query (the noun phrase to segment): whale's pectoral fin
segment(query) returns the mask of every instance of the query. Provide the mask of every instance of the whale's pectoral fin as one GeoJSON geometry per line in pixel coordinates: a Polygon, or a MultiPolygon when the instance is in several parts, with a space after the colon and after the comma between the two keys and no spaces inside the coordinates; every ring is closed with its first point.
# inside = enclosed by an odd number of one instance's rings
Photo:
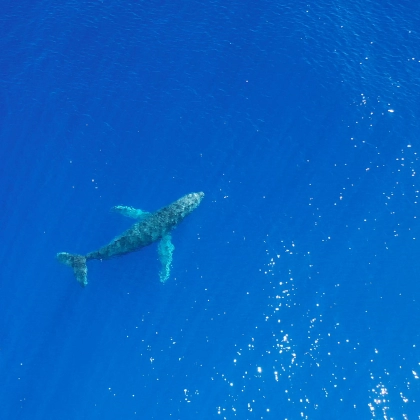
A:
{"type": "Polygon", "coordinates": [[[118,213],[126,217],[127,217],[139,220],[149,215],[150,213],[142,210],[133,208],[134,207],[118,205],[111,208],[111,211],[118,213]]]}
{"type": "Polygon", "coordinates": [[[161,263],[161,268],[159,274],[160,280],[163,284],[169,279],[170,275],[170,271],[172,260],[172,256],[174,248],[175,248],[171,241],[171,235],[167,233],[160,241],[158,245],[158,249],[159,259],[161,263]]]}
{"type": "Polygon", "coordinates": [[[72,267],[74,272],[75,277],[82,287],[84,287],[88,284],[87,277],[87,272],[86,257],[79,255],[73,255],[65,252],[57,253],[57,258],[60,262],[64,264],[72,267]]]}

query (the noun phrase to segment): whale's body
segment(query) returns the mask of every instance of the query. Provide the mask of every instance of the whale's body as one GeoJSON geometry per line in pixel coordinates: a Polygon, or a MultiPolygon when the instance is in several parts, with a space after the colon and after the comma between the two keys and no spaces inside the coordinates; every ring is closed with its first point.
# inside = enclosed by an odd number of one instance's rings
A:
{"type": "Polygon", "coordinates": [[[153,213],[147,213],[130,207],[122,206],[115,206],[113,210],[129,217],[138,219],[139,221],[126,231],[108,244],[96,250],[85,255],[76,255],[62,252],[57,254],[57,259],[61,262],[72,267],[77,280],[82,286],[87,286],[87,270],[86,261],[95,259],[104,260],[127,254],[136,251],[151,244],[156,241],[160,241],[158,249],[162,267],[160,278],[162,282],[166,281],[169,277],[172,258],[172,254],[174,247],[171,242],[170,232],[189,214],[198,207],[205,193],[200,192],[188,194],[169,205],[153,213]]]}

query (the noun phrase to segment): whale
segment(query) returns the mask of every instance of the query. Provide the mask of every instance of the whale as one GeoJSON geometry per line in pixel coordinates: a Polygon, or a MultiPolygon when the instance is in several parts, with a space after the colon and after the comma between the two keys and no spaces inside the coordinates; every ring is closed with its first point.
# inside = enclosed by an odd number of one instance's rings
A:
{"type": "Polygon", "coordinates": [[[155,242],[159,242],[158,247],[158,252],[161,265],[159,276],[162,283],[166,282],[170,276],[170,271],[174,246],[171,239],[171,232],[182,220],[198,207],[204,197],[204,192],[201,192],[188,194],[155,212],[151,213],[128,206],[117,205],[110,210],[126,217],[138,220],[134,225],[106,245],[96,250],[83,255],[64,252],[59,252],[56,256],[58,261],[72,268],[77,281],[83,288],[88,284],[87,273],[87,261],[92,260],[105,260],[122,256],[129,253],[137,251],[155,242]]]}

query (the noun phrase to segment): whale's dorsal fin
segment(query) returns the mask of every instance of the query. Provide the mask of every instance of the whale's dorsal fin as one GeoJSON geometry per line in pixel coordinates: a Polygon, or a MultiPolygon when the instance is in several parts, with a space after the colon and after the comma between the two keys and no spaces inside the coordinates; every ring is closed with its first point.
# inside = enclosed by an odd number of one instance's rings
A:
{"type": "Polygon", "coordinates": [[[134,207],[118,205],[111,208],[111,211],[118,213],[126,217],[127,217],[139,220],[151,214],[149,212],[143,211],[142,210],[133,208],[134,207]]]}

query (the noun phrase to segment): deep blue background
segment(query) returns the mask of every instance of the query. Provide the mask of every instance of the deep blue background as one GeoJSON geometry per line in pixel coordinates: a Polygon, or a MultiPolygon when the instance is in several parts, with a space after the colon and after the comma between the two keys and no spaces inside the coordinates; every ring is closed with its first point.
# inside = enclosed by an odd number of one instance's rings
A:
{"type": "Polygon", "coordinates": [[[358,1],[220,2],[114,2],[105,1],[3,1],[0,22],[0,155],[1,230],[0,357],[1,380],[0,417],[6,419],[326,419],[417,418],[420,414],[420,307],[420,218],[419,209],[420,143],[420,9],[416,2],[358,1]],[[207,194],[200,207],[172,234],[175,250],[171,279],[164,286],[159,283],[156,245],[116,260],[89,263],[89,286],[80,289],[69,269],[57,263],[54,255],[60,251],[85,253],[107,243],[131,222],[109,212],[111,206],[125,203],[151,212],[194,190],[207,194]]]}

